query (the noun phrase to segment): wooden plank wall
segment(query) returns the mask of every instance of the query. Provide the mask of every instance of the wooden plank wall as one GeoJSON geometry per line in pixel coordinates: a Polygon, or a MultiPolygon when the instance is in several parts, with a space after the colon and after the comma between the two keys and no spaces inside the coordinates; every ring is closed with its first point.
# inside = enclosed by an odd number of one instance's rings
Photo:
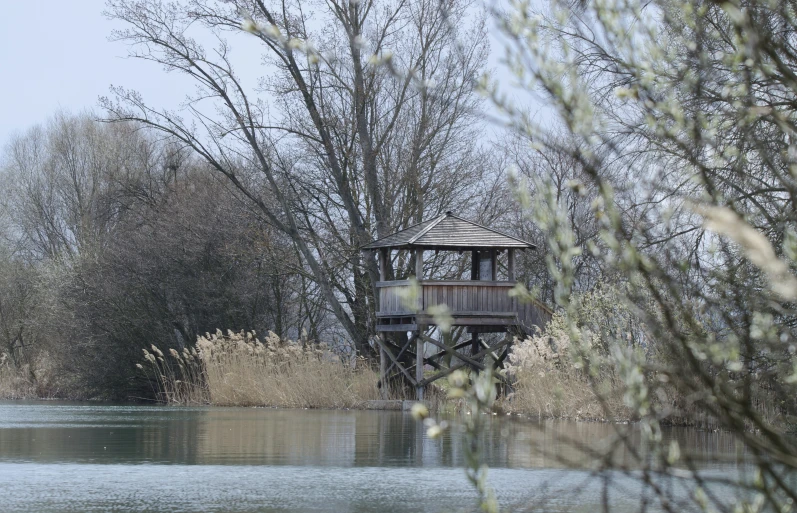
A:
{"type": "MultiPolygon", "coordinates": [[[[503,313],[515,311],[514,300],[508,296],[509,290],[513,287],[513,283],[505,282],[426,282],[422,284],[422,301],[420,305],[422,311],[426,311],[430,306],[446,304],[454,315],[460,312],[464,314],[474,312],[494,312],[503,313]]],[[[380,292],[380,315],[395,315],[411,313],[399,291],[408,285],[400,282],[388,282],[378,285],[380,292]]]]}
{"type": "MultiPolygon", "coordinates": [[[[508,293],[515,285],[511,282],[482,282],[476,281],[450,282],[433,282],[427,281],[422,283],[421,311],[426,311],[430,306],[444,304],[448,306],[454,316],[464,316],[489,313],[499,313],[516,312],[518,323],[526,328],[529,333],[532,326],[545,327],[550,320],[553,312],[537,302],[524,303],[515,298],[511,298],[508,293]]],[[[408,307],[401,291],[408,286],[408,282],[403,281],[379,282],[380,306],[379,314],[383,316],[415,315],[416,309],[408,307]]]]}
{"type": "Polygon", "coordinates": [[[475,285],[469,283],[460,285],[438,284],[423,284],[423,306],[425,310],[434,305],[444,304],[448,306],[454,316],[459,312],[513,312],[511,300],[508,295],[508,291],[513,287],[510,283],[505,286],[479,284],[475,285]]]}
{"type": "Polygon", "coordinates": [[[379,314],[393,315],[408,314],[414,313],[413,309],[407,308],[406,301],[402,295],[403,289],[407,288],[407,285],[388,285],[380,287],[379,291],[380,295],[380,307],[379,314]]]}

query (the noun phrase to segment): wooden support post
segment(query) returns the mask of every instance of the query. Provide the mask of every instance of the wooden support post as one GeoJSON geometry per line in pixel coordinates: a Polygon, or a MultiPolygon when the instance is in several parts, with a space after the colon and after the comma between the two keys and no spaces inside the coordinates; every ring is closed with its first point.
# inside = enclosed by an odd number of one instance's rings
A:
{"type": "Polygon", "coordinates": [[[388,253],[388,249],[383,248],[379,250],[379,265],[380,281],[387,281],[387,269],[388,253]]]}
{"type": "Polygon", "coordinates": [[[507,267],[508,277],[508,281],[515,281],[515,249],[508,249],[508,260],[507,267]]]}
{"type": "Polygon", "coordinates": [[[474,332],[472,333],[471,334],[471,355],[476,355],[479,351],[479,342],[478,333],[474,332]]]}
{"type": "Polygon", "coordinates": [[[479,280],[480,260],[479,255],[479,251],[473,249],[472,254],[471,280],[479,280]]]}
{"type": "Polygon", "coordinates": [[[418,248],[415,252],[415,275],[417,280],[423,280],[423,250],[418,248]]]}
{"type": "Polygon", "coordinates": [[[497,260],[498,254],[496,250],[490,250],[491,268],[491,281],[497,281],[497,260]]]}
{"type": "MultiPolygon", "coordinates": [[[[423,381],[424,357],[424,344],[423,337],[424,327],[419,325],[418,335],[416,339],[416,376],[415,380],[417,384],[423,381]]],[[[417,401],[423,401],[424,397],[424,385],[417,385],[417,401]]]]}
{"type": "MultiPolygon", "coordinates": [[[[385,400],[388,399],[388,395],[387,368],[387,355],[382,347],[387,344],[380,344],[380,390],[379,390],[381,399],[385,400]]],[[[383,342],[387,342],[384,339],[388,336],[384,333],[381,333],[377,336],[383,340],[383,342]]]]}

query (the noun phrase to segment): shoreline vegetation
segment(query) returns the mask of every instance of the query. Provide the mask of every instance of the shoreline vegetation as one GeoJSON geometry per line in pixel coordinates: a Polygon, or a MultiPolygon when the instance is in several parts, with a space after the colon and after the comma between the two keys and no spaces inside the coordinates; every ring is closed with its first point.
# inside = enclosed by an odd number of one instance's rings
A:
{"type": "Polygon", "coordinates": [[[205,404],[221,406],[277,406],[293,408],[353,408],[369,400],[378,399],[377,373],[367,367],[362,358],[346,361],[328,349],[325,344],[303,343],[282,339],[271,331],[261,341],[254,332],[222,332],[218,329],[216,333],[199,337],[195,348],[163,352],[155,345],[143,350],[145,362],[136,366],[153,383],[155,395],[161,402],[175,404],[205,404]]]}
{"type": "MultiPolygon", "coordinates": [[[[283,339],[271,332],[260,339],[255,332],[217,332],[200,337],[194,347],[178,351],[174,348],[162,349],[153,344],[142,350],[142,361],[136,365],[138,372],[153,386],[153,394],[161,404],[193,406],[365,409],[368,402],[382,399],[377,387],[378,371],[361,358],[342,358],[324,344],[283,339]]],[[[626,403],[627,385],[613,373],[608,360],[601,364],[602,370],[588,375],[577,362],[577,351],[561,330],[564,320],[555,316],[549,328],[523,340],[516,340],[506,371],[513,379],[513,389],[497,399],[493,412],[533,419],[563,419],[581,421],[628,423],[638,420],[626,403]]],[[[58,395],[52,388],[52,379],[27,367],[14,372],[6,362],[0,362],[0,399],[21,400],[50,399],[77,399],[58,395]]],[[[668,410],[671,415],[660,420],[664,424],[714,429],[718,426],[709,416],[690,405],[673,389],[659,394],[655,399],[658,408],[668,410]]],[[[428,390],[428,402],[434,410],[463,408],[460,399],[448,397],[448,383],[444,380],[428,390]]],[[[758,402],[759,413],[770,422],[777,423],[777,410],[762,396],[758,402]]],[[[387,396],[393,400],[414,400],[410,391],[392,389],[387,396]]]]}

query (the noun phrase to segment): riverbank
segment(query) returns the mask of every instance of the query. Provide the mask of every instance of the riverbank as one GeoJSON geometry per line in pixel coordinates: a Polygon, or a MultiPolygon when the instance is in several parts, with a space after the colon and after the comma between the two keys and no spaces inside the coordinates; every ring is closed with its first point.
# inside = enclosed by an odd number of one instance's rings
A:
{"type": "MultiPolygon", "coordinates": [[[[191,371],[169,353],[159,356],[152,351],[148,351],[160,365],[160,404],[183,406],[254,407],[297,409],[358,410],[405,410],[415,401],[409,392],[390,391],[389,400],[383,401],[377,387],[378,373],[366,366],[352,367],[337,360],[310,359],[305,356],[302,363],[277,367],[258,365],[258,359],[239,360],[230,356],[215,359],[216,365],[210,368],[208,382],[190,382],[184,379],[191,371]],[[166,366],[171,358],[175,364],[166,366]]],[[[552,383],[525,382],[509,395],[498,398],[495,412],[531,420],[552,419],[609,422],[627,422],[633,419],[628,415],[607,415],[586,387],[577,387],[575,383],[552,383]]],[[[38,394],[36,385],[27,378],[27,373],[12,373],[8,368],[0,370],[0,400],[85,400],[85,397],[62,397],[38,394]]],[[[457,399],[447,399],[445,387],[433,385],[427,388],[427,404],[434,410],[459,410],[462,406],[457,399]]]]}
{"type": "MultiPolygon", "coordinates": [[[[338,410],[384,410],[405,411],[415,402],[409,394],[391,394],[389,400],[382,400],[376,385],[379,375],[368,367],[341,372],[338,364],[329,362],[285,372],[280,376],[220,373],[214,389],[206,389],[191,396],[176,394],[171,397],[180,399],[157,401],[164,405],[192,407],[197,406],[224,407],[338,410]]],[[[554,381],[550,378],[533,383],[523,383],[507,396],[498,397],[494,413],[533,422],[552,420],[609,423],[631,423],[637,420],[622,403],[622,392],[608,399],[614,410],[605,411],[587,383],[570,380],[554,381]]],[[[38,394],[35,384],[20,376],[14,376],[0,370],[0,400],[29,401],[84,401],[88,398],[38,394]]],[[[706,414],[692,409],[663,420],[662,424],[712,430],[718,427],[716,422],[706,414]]],[[[432,410],[459,410],[463,405],[456,399],[448,399],[444,388],[433,386],[427,389],[427,403],[432,410]]],[[[186,387],[201,388],[199,384],[173,383],[172,388],[186,387]]],[[[768,415],[776,415],[773,408],[767,408],[768,415]]],[[[142,398],[130,398],[135,402],[141,402],[142,398]]],[[[101,405],[105,401],[91,401],[101,405]]]]}
{"type": "MultiPolygon", "coordinates": [[[[155,400],[163,404],[190,406],[220,406],[331,409],[397,409],[394,404],[415,400],[411,391],[390,390],[387,397],[390,401],[381,406],[382,397],[377,386],[379,373],[361,361],[345,362],[316,346],[305,347],[270,336],[262,342],[244,333],[203,337],[198,345],[199,350],[178,353],[173,350],[164,352],[154,346],[148,349],[139,370],[153,383],[155,400]]],[[[528,375],[516,383],[514,390],[497,400],[495,412],[530,419],[558,419],[609,422],[628,422],[634,420],[632,413],[622,402],[622,389],[619,384],[608,384],[599,390],[607,401],[602,405],[596,398],[596,392],[589,383],[577,376],[563,372],[528,375]],[[611,409],[607,412],[604,408],[607,404],[611,409]]],[[[37,385],[28,369],[13,372],[8,366],[0,369],[0,399],[25,400],[48,399],[83,400],[87,397],[60,396],[37,385]]],[[[432,409],[460,409],[458,400],[447,399],[446,380],[427,387],[427,402],[432,409]]],[[[680,419],[672,424],[707,426],[706,419],[680,419]]]]}
{"type": "MultiPolygon", "coordinates": [[[[142,379],[152,385],[151,400],[174,405],[190,405],[330,409],[375,409],[383,398],[378,386],[378,371],[361,359],[346,359],[334,354],[323,345],[299,343],[282,339],[271,333],[260,339],[252,332],[218,332],[199,338],[196,347],[179,352],[173,349],[163,351],[155,345],[143,350],[142,363],[136,364],[142,379]]],[[[639,416],[624,401],[625,385],[608,371],[600,381],[590,381],[569,366],[551,365],[517,375],[512,390],[496,402],[496,413],[505,413],[532,419],[562,419],[607,422],[632,422],[639,416]]],[[[9,365],[0,366],[0,399],[38,399],[43,398],[88,399],[58,395],[52,379],[24,368],[14,372],[9,365]]],[[[716,423],[703,411],[683,400],[675,391],[659,385],[655,400],[657,409],[670,412],[665,422],[674,425],[686,425],[703,428],[714,428],[716,423]]],[[[426,399],[432,409],[458,409],[462,406],[447,396],[447,380],[443,379],[427,388],[426,399]]],[[[757,407],[766,422],[777,422],[778,411],[762,396],[757,407]]],[[[387,398],[396,401],[412,401],[415,397],[411,390],[388,390],[387,398]]]]}

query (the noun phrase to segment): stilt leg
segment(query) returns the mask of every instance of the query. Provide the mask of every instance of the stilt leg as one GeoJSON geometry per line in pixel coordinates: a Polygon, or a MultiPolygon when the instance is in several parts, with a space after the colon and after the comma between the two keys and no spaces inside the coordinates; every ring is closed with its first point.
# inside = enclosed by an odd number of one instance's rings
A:
{"type": "MultiPolygon", "coordinates": [[[[419,335],[416,340],[416,383],[420,383],[423,379],[424,357],[424,342],[420,336],[423,332],[423,327],[419,327],[419,335]]],[[[424,397],[424,386],[417,386],[417,401],[423,401],[424,397]]]]}
{"type": "MultiPolygon", "coordinates": [[[[386,371],[388,363],[388,358],[383,348],[380,345],[380,381],[381,385],[380,390],[380,397],[384,400],[388,399],[388,385],[386,371]]],[[[386,341],[386,334],[382,333],[377,336],[382,338],[383,342],[386,341]]]]}

